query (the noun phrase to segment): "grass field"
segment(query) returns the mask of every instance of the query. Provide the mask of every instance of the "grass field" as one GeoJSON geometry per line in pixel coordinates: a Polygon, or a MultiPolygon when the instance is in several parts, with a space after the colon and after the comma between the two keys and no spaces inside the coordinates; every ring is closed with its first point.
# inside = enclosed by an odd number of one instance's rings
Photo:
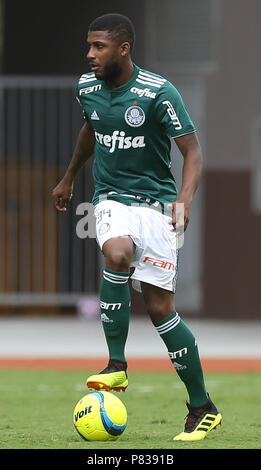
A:
{"type": "Polygon", "coordinates": [[[206,373],[207,389],[223,415],[223,424],[209,434],[204,441],[191,443],[173,442],[172,437],[183,429],[185,416],[187,411],[185,404],[187,396],[183,385],[176,374],[171,372],[133,372],[129,373],[130,385],[126,392],[116,395],[121,398],[128,410],[128,425],[123,435],[116,442],[85,442],[79,437],[72,424],[72,417],[74,405],[87,391],[84,384],[88,371],[15,370],[1,369],[0,375],[1,412],[0,429],[0,449],[7,449],[261,449],[261,422],[258,406],[260,401],[261,375],[257,373],[239,374],[206,373]]]}

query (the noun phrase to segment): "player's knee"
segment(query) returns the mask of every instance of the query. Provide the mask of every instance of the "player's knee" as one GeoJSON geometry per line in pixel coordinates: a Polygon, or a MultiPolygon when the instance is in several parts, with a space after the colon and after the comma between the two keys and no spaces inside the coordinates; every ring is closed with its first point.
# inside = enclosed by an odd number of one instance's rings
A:
{"type": "Polygon", "coordinates": [[[158,322],[163,320],[168,316],[174,311],[174,307],[172,303],[168,302],[160,301],[158,302],[154,300],[153,302],[148,302],[146,306],[147,308],[148,313],[150,316],[153,322],[158,322]]]}
{"type": "Polygon", "coordinates": [[[130,263],[130,258],[129,253],[119,250],[114,250],[114,251],[108,254],[106,258],[106,266],[110,269],[116,271],[126,272],[129,271],[130,263]]]}
{"type": "Polygon", "coordinates": [[[165,318],[166,314],[166,311],[163,305],[161,304],[157,304],[153,303],[155,304],[149,304],[147,307],[148,312],[152,319],[154,319],[157,321],[159,321],[165,318]]]}

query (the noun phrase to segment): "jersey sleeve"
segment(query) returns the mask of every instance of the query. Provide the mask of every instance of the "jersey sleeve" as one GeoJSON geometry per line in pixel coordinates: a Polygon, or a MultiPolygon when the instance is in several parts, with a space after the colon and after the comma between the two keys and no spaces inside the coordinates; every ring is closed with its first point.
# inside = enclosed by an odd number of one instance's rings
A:
{"type": "Polygon", "coordinates": [[[82,109],[82,111],[83,117],[86,122],[89,122],[89,118],[83,107],[83,106],[81,102],[79,90],[80,90],[79,84],[78,82],[76,89],[76,98],[82,109]]]}
{"type": "Polygon", "coordinates": [[[156,103],[156,118],[165,129],[166,133],[169,138],[176,138],[189,133],[195,132],[195,127],[184,104],[182,97],[178,91],[170,82],[166,82],[162,87],[157,96],[156,103]]]}

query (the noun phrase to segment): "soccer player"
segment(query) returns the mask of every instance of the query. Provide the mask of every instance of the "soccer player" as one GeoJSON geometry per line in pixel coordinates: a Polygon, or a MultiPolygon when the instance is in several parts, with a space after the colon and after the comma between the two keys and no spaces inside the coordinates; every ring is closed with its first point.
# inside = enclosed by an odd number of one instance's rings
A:
{"type": "Polygon", "coordinates": [[[164,342],[171,360],[180,378],[184,383],[189,396],[188,411],[184,432],[176,436],[175,440],[201,440],[221,422],[221,415],[207,393],[197,346],[194,336],[175,309],[174,298],[178,268],[177,203],[182,204],[184,209],[184,230],[188,225],[193,197],[199,184],[202,168],[202,153],[196,132],[179,92],[169,81],[159,75],[143,69],[134,64],[131,57],[135,36],[133,24],[127,17],[117,14],[108,14],[95,19],[89,27],[88,36],[89,51],[87,57],[92,71],[81,76],[77,89],[77,98],[83,109],[85,122],[81,129],[71,161],[63,178],[53,191],[54,205],[59,210],[64,211],[72,196],[75,176],[87,160],[95,153],[93,172],[95,191],[92,201],[95,207],[97,241],[105,257],[105,267],[100,291],[101,317],[109,352],[109,361],[107,367],[99,373],[88,377],[87,386],[91,389],[124,390],[128,387],[127,364],[125,353],[125,344],[127,339],[130,313],[130,293],[129,288],[130,266],[135,268],[131,277],[134,288],[142,293],[148,313],[154,326],[164,342]],[[173,138],[184,158],[182,185],[179,195],[170,168],[170,146],[173,138]]]}

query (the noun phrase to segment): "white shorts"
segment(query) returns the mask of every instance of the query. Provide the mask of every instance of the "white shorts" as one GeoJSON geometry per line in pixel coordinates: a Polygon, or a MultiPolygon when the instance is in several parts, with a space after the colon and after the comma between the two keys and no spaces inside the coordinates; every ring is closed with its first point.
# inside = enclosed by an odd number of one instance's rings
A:
{"type": "Polygon", "coordinates": [[[136,267],[131,277],[133,288],[141,293],[140,281],[154,285],[174,293],[176,289],[176,285],[178,268],[178,253],[176,241],[176,234],[173,230],[173,226],[169,223],[171,219],[154,208],[139,206],[130,206],[111,200],[104,200],[95,206],[96,228],[96,238],[101,249],[106,241],[112,238],[122,236],[130,236],[135,244],[135,250],[131,262],[131,267],[136,267]]]}

